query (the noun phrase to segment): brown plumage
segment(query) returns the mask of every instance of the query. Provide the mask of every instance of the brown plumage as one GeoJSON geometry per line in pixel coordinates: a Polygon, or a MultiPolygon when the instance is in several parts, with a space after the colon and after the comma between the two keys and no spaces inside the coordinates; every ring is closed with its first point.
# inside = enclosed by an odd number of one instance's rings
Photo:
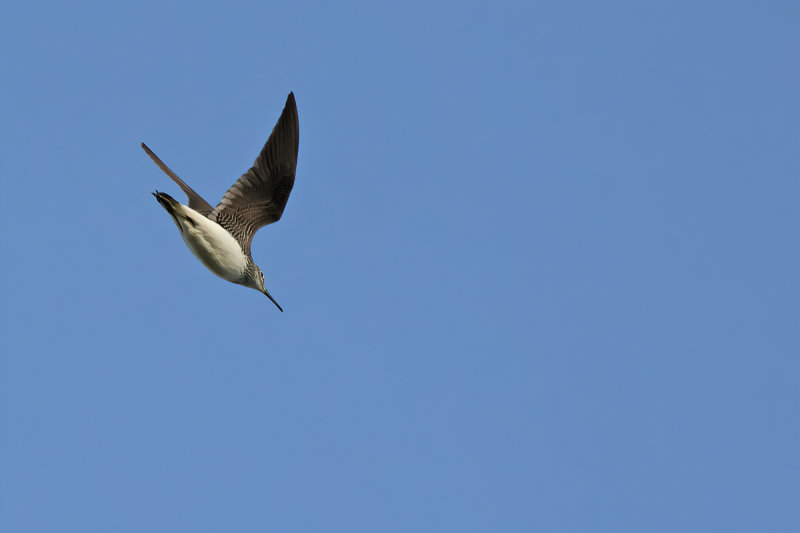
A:
{"type": "MultiPolygon", "coordinates": [[[[225,229],[238,243],[247,260],[248,266],[242,273],[242,281],[233,281],[263,291],[277,305],[263,286],[263,274],[252,261],[251,250],[252,239],[257,230],[280,219],[282,215],[294,184],[299,142],[299,122],[294,95],[290,92],[282,113],[263,148],[250,169],[229,188],[218,205],[214,208],[174,173],[142,142],[142,147],[152,159],[187,195],[189,208],[225,229]]],[[[191,250],[214,273],[233,282],[230,278],[208,264],[207,260],[196,252],[191,243],[186,241],[191,250]]],[[[168,209],[174,219],[177,211],[168,209]]],[[[169,205],[160,200],[162,206],[169,205]]],[[[185,241],[188,236],[182,232],[185,241]]],[[[176,220],[180,229],[181,224],[176,220]]]]}

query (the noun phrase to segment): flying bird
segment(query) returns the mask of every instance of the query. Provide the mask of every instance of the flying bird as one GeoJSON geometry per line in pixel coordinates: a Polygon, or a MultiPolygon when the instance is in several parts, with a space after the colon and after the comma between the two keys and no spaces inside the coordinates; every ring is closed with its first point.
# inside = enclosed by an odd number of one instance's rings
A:
{"type": "Polygon", "coordinates": [[[171,216],[188,248],[212,273],[228,281],[258,290],[264,294],[283,312],[281,307],[265,288],[264,274],[251,257],[251,242],[257,230],[280,219],[294,184],[299,142],[299,123],[294,94],[290,93],[280,117],[266,143],[250,169],[233,184],[216,207],[211,206],[168,167],[142,142],[142,147],[155,163],[181,188],[188,198],[188,206],[180,203],[167,194],[157,191],[153,194],[158,202],[171,216]]]}

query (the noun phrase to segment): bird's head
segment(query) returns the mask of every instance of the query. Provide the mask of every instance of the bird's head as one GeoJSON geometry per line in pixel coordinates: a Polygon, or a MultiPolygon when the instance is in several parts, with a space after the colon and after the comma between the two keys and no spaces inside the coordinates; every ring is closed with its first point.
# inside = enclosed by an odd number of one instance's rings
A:
{"type": "Polygon", "coordinates": [[[282,308],[270,294],[267,290],[265,286],[265,281],[263,273],[258,266],[253,265],[254,271],[251,280],[252,283],[247,285],[253,288],[266,295],[276,306],[281,312],[284,312],[282,308]]]}

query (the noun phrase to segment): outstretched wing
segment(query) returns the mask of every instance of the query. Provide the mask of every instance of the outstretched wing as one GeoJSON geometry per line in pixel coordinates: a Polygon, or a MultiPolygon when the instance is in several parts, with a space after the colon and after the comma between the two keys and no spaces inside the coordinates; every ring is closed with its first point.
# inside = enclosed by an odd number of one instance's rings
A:
{"type": "Polygon", "coordinates": [[[294,95],[290,92],[282,113],[266,143],[253,165],[225,194],[220,202],[214,209],[209,218],[218,223],[234,236],[248,255],[253,237],[256,231],[263,226],[275,222],[281,218],[283,212],[294,183],[299,141],[299,123],[294,95]]]}
{"type": "Polygon", "coordinates": [[[204,216],[208,217],[213,210],[212,206],[207,202],[197,193],[185,183],[168,167],[142,142],[141,146],[150,157],[159,167],[163,171],[174,181],[175,181],[188,197],[188,206],[192,209],[200,213],[204,216]]]}

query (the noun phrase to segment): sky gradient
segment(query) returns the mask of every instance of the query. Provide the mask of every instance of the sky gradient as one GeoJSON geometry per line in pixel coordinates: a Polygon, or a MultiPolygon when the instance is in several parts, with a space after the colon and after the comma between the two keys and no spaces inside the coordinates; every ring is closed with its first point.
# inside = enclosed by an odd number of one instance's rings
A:
{"type": "Polygon", "coordinates": [[[7,532],[502,532],[792,532],[800,530],[800,10],[798,2],[316,2],[138,3],[5,1],[0,4],[0,155],[2,238],[0,396],[0,530],[7,532]],[[297,181],[281,221],[258,231],[251,250],[284,314],[262,295],[214,277],[188,251],[171,220],[149,193],[155,189],[186,199],[138,146],[143,141],[212,205],[251,164],[276,122],[289,91],[295,92],[301,122],[297,181]]]}

